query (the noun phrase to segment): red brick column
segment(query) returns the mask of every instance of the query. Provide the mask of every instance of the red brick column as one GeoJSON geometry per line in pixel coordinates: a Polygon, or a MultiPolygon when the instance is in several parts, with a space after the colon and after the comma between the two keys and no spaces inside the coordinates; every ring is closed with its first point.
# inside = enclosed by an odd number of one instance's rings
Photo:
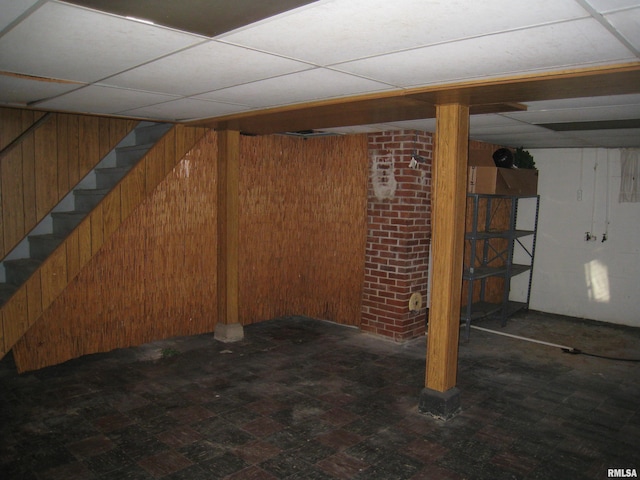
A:
{"type": "Polygon", "coordinates": [[[368,206],[368,227],[361,325],[361,330],[390,337],[398,342],[424,334],[425,324],[431,221],[431,204],[430,199],[432,172],[432,134],[413,131],[390,131],[369,135],[369,158],[370,164],[368,206]],[[410,164],[414,153],[423,158],[413,168],[410,164]],[[416,302],[412,302],[410,310],[410,300],[415,298],[418,293],[423,301],[416,310],[416,302]]]}

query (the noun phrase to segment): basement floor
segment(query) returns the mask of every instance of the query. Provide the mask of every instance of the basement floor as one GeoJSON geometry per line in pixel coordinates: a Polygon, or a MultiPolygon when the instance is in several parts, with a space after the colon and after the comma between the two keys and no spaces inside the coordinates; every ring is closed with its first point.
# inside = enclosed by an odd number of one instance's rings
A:
{"type": "MultiPolygon", "coordinates": [[[[245,327],[245,340],[235,344],[221,344],[208,335],[174,339],[87,357],[17,376],[10,354],[0,362],[0,477],[4,479],[116,480],[285,479],[606,479],[610,469],[640,469],[640,363],[564,353],[559,349],[472,329],[470,341],[460,343],[458,386],[461,392],[462,411],[447,423],[417,412],[417,402],[424,383],[425,347],[424,337],[401,345],[364,334],[356,329],[302,317],[286,317],[245,327]]],[[[640,358],[640,330],[529,312],[512,318],[504,329],[492,321],[478,322],[479,326],[577,348],[585,352],[614,357],[640,358]]]]}

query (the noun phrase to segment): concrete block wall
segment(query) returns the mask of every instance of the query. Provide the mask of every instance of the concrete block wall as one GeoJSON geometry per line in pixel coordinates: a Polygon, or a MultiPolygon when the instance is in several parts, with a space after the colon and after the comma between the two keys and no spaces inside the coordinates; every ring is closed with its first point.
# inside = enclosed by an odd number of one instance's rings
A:
{"type": "Polygon", "coordinates": [[[368,226],[361,330],[388,337],[398,342],[424,334],[425,328],[429,253],[431,229],[431,200],[433,137],[431,133],[411,131],[392,131],[370,134],[368,139],[370,164],[367,213],[368,226]],[[420,160],[412,165],[412,158],[415,154],[420,160]]]}

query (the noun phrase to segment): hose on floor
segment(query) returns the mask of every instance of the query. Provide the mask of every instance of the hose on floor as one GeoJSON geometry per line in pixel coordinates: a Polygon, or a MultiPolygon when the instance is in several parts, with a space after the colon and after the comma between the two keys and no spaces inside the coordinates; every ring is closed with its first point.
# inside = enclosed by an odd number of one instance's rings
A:
{"type": "Polygon", "coordinates": [[[574,355],[584,355],[609,360],[631,362],[640,362],[640,359],[636,358],[627,358],[608,356],[585,352],[576,348],[564,345],[552,343],[527,337],[511,334],[473,325],[470,325],[470,328],[490,333],[517,339],[530,342],[544,345],[561,349],[563,353],[566,353],[574,355]]]}

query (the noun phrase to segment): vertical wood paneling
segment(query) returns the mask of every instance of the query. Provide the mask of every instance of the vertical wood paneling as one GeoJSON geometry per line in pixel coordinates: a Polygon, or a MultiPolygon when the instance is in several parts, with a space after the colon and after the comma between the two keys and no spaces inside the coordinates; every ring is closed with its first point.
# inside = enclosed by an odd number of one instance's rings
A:
{"type": "Polygon", "coordinates": [[[105,238],[107,238],[121,225],[121,186],[117,185],[114,189],[104,200],[102,204],[103,224],[103,233],[105,238]]]}
{"type": "Polygon", "coordinates": [[[67,115],[67,122],[68,129],[67,134],[68,156],[69,163],[68,167],[69,185],[74,185],[78,183],[81,178],[80,171],[80,119],[81,117],[73,115],[67,115]]]}
{"type": "Polygon", "coordinates": [[[59,115],[57,118],[57,156],[58,162],[57,169],[58,191],[63,195],[71,189],[76,184],[69,184],[70,175],[69,172],[70,164],[70,155],[68,139],[69,135],[68,126],[69,115],[59,115]]]}
{"type": "Polygon", "coordinates": [[[79,231],[77,228],[68,236],[64,243],[67,251],[67,273],[69,282],[75,277],[80,270],[81,266],[80,260],[79,239],[79,231]]]}
{"type": "Polygon", "coordinates": [[[101,117],[99,118],[98,139],[98,154],[99,158],[103,158],[112,148],[111,145],[111,136],[110,131],[112,120],[108,118],[101,117]]]}
{"type": "Polygon", "coordinates": [[[84,116],[79,119],[79,178],[81,178],[89,172],[99,158],[100,149],[99,144],[100,135],[99,134],[99,123],[100,121],[98,117],[84,116]]]}
{"type": "Polygon", "coordinates": [[[91,249],[92,255],[95,255],[102,246],[104,239],[104,234],[103,227],[104,229],[103,218],[103,211],[102,204],[99,204],[90,214],[89,218],[91,227],[91,249]]]}
{"type": "Polygon", "coordinates": [[[145,180],[146,192],[147,194],[157,186],[164,176],[164,145],[160,142],[148,153],[144,160],[145,166],[145,180]]]}
{"type": "Polygon", "coordinates": [[[141,202],[144,197],[145,190],[145,170],[144,159],[139,163],[137,164],[121,182],[121,214],[122,218],[125,218],[131,214],[136,206],[141,202]]]}
{"type": "MultiPolygon", "coordinates": [[[[77,240],[80,263],[87,261],[87,265],[79,270],[75,280],[57,297],[34,326],[13,348],[19,370],[33,369],[84,354],[137,344],[159,338],[212,331],[215,323],[215,255],[201,255],[215,246],[215,163],[205,152],[196,155],[180,153],[183,163],[160,182],[149,198],[142,200],[140,185],[145,186],[145,168],[134,169],[120,184],[120,192],[111,192],[103,202],[77,229],[77,240]],[[131,214],[112,235],[108,236],[112,213],[118,210],[118,196],[120,200],[120,212],[131,209],[131,214]],[[96,241],[93,237],[101,234],[97,223],[102,227],[102,248],[95,252],[96,241]],[[136,208],[125,206],[126,202],[139,196],[141,201],[136,208]],[[126,194],[127,188],[135,192],[126,194]]],[[[177,142],[186,147],[187,143],[181,134],[168,137],[174,146],[161,145],[160,152],[177,151],[177,142]]],[[[209,142],[215,149],[216,137],[213,133],[209,142]]],[[[167,161],[155,164],[163,172],[167,161]]],[[[52,294],[48,289],[43,302],[51,298],[52,294]]],[[[193,128],[182,131],[193,137],[193,128]]],[[[66,275],[71,278],[71,271],[67,265],[66,275]]]]}
{"type": "Polygon", "coordinates": [[[5,345],[8,346],[16,343],[27,329],[28,316],[27,297],[26,289],[20,289],[11,297],[3,307],[3,312],[5,321],[4,326],[5,345]]]}
{"type": "Polygon", "coordinates": [[[24,288],[26,290],[28,309],[28,326],[33,325],[43,312],[42,291],[42,282],[41,280],[42,276],[41,271],[36,271],[27,281],[24,288]]]}
{"type": "MultiPolygon", "coordinates": [[[[8,155],[3,158],[0,167],[0,202],[2,207],[0,213],[0,250],[3,257],[11,250],[99,160],[119,142],[137,123],[130,120],[112,119],[66,114],[53,114],[48,120],[29,135],[8,155]]],[[[0,108],[0,143],[10,142],[31,126],[45,112],[35,112],[27,110],[0,108]]]]}
{"type": "Polygon", "coordinates": [[[305,140],[279,136],[265,137],[242,137],[241,148],[240,263],[240,318],[243,325],[287,314],[302,314],[352,325],[359,325],[365,255],[368,160],[366,136],[331,137],[305,140]]]}
{"type": "Polygon", "coordinates": [[[22,163],[21,148],[16,148],[3,158],[0,166],[0,170],[2,190],[2,204],[4,228],[4,235],[5,255],[7,249],[13,248],[20,240],[23,236],[25,230],[24,219],[24,195],[22,177],[22,163]]]}
{"type": "Polygon", "coordinates": [[[57,142],[57,122],[53,119],[43,125],[34,132],[35,146],[35,176],[36,198],[36,210],[37,218],[43,218],[59,200],[58,191],[58,177],[57,142]]]}
{"type": "Polygon", "coordinates": [[[0,150],[5,148],[7,146],[25,130],[22,128],[23,118],[23,113],[28,112],[17,109],[5,108],[0,108],[0,150]]]}
{"type": "Polygon", "coordinates": [[[66,248],[62,247],[55,250],[53,254],[45,261],[41,267],[42,306],[49,306],[67,285],[67,267],[66,248]]]}
{"type": "MultiPolygon", "coordinates": [[[[77,231],[80,262],[88,263],[13,349],[18,369],[28,370],[64,361],[77,356],[179,335],[187,335],[213,331],[217,319],[216,238],[217,208],[216,193],[218,136],[212,131],[185,154],[195,133],[204,130],[180,127],[163,141],[162,152],[175,151],[179,164],[156,186],[152,184],[153,172],[145,179],[148,165],[137,166],[120,184],[120,209],[124,223],[107,239],[109,219],[117,200],[105,199],[101,213],[92,215],[77,231]],[[92,255],[94,222],[102,218],[103,246],[92,255]],[[141,196],[147,187],[151,195],[141,196]]],[[[301,313],[351,324],[358,323],[363,273],[368,162],[366,135],[307,140],[276,137],[241,137],[240,194],[240,316],[244,324],[262,320],[284,313],[301,313]]],[[[164,158],[164,169],[170,163],[164,158]]]]}
{"type": "MultiPolygon", "coordinates": [[[[22,155],[22,186],[23,196],[24,228],[29,229],[38,222],[38,218],[36,204],[36,176],[35,141],[34,134],[23,141],[20,147],[22,155]]],[[[25,115],[23,127],[26,129],[30,126],[33,119],[31,115],[25,115]]]]}
{"type": "Polygon", "coordinates": [[[165,176],[169,174],[176,164],[176,129],[174,128],[165,134],[166,139],[163,139],[164,147],[164,159],[165,163],[164,168],[164,172],[165,176]]]}
{"type": "Polygon", "coordinates": [[[91,224],[90,217],[81,222],[81,223],[77,229],[78,235],[78,241],[79,261],[81,266],[88,263],[91,258],[92,254],[91,224]]]}

